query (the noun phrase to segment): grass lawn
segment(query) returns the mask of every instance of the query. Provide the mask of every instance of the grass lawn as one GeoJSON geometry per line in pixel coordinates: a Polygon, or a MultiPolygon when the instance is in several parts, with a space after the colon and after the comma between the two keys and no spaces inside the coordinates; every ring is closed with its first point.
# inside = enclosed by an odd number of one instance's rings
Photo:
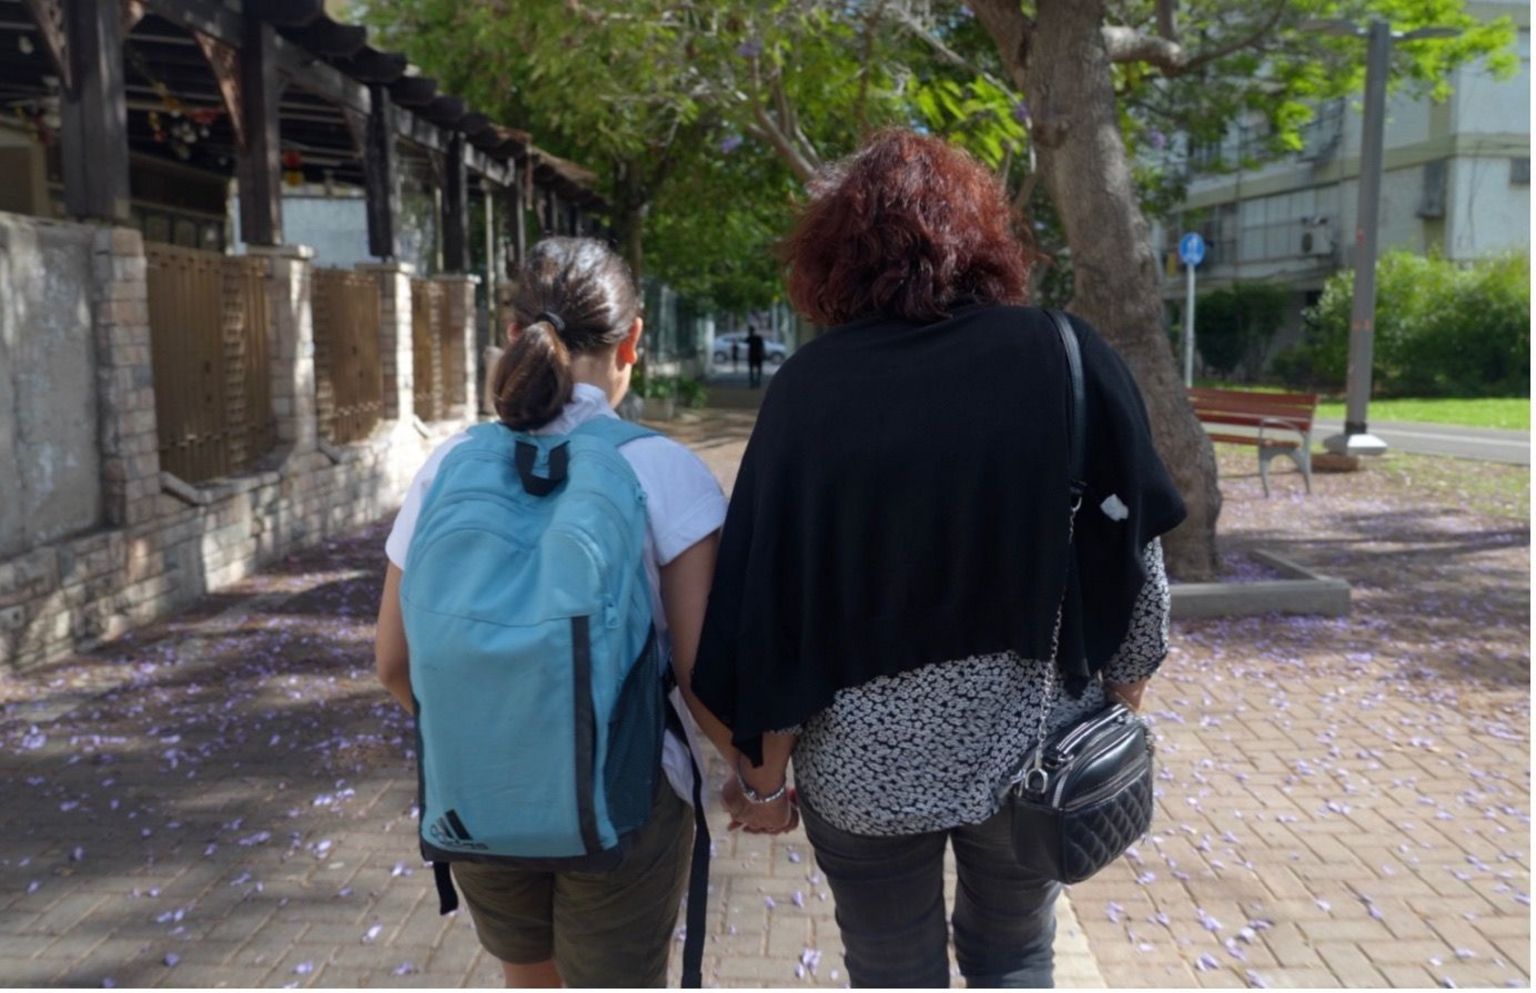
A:
{"type": "MultiPolygon", "coordinates": [[[[1527,397],[1508,398],[1410,398],[1372,399],[1369,408],[1369,421],[1439,423],[1475,427],[1497,428],[1530,431],[1531,400],[1527,397]]],[[[1319,404],[1317,418],[1341,421],[1345,415],[1345,404],[1342,397],[1324,397],[1319,404]]],[[[1260,392],[1288,392],[1281,387],[1198,380],[1197,385],[1202,387],[1260,392]]]]}
{"type": "MultiPolygon", "coordinates": [[[[1368,408],[1370,421],[1392,421],[1436,423],[1478,427],[1530,430],[1531,402],[1529,398],[1487,398],[1473,399],[1451,398],[1405,398],[1373,400],[1368,408]]],[[[1342,420],[1345,412],[1344,402],[1319,403],[1317,417],[1324,419],[1342,420]]]]}

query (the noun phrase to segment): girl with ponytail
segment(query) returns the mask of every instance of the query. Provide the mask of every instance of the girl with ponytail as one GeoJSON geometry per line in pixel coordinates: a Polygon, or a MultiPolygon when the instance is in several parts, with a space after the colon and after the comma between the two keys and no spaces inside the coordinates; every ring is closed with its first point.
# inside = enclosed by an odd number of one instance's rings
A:
{"type": "MultiPolygon", "coordinates": [[[[607,874],[534,869],[454,861],[453,877],[470,908],[482,946],[501,961],[508,986],[666,986],[668,953],[687,871],[693,829],[691,744],[669,733],[661,751],[666,784],[657,792],[649,820],[639,831],[620,868],[607,874]]],[[[491,397],[499,420],[512,430],[534,434],[568,434],[591,418],[610,417],[628,391],[643,329],[636,284],[624,260],[598,240],[560,237],[536,243],[518,278],[507,345],[491,373],[491,397]]],[[[688,688],[726,504],[719,484],[695,454],[670,439],[651,435],[618,447],[646,494],[645,561],[657,637],[668,646],[679,685],[688,688]]],[[[446,455],[470,436],[463,431],[434,451],[411,484],[385,547],[389,561],[378,623],[376,659],[380,681],[401,704],[412,711],[410,664],[399,595],[407,551],[425,498],[446,455]]],[[[729,733],[686,692],[686,702],[707,736],[730,757],[729,733]]]]}

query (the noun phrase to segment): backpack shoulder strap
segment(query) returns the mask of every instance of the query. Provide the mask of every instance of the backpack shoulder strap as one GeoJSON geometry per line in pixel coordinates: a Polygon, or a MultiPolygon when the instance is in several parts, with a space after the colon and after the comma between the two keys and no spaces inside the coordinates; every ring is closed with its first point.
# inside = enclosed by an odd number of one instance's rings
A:
{"type": "Polygon", "coordinates": [[[607,442],[616,448],[639,439],[658,434],[651,429],[615,416],[600,415],[591,418],[577,427],[571,434],[597,438],[607,442]]]}

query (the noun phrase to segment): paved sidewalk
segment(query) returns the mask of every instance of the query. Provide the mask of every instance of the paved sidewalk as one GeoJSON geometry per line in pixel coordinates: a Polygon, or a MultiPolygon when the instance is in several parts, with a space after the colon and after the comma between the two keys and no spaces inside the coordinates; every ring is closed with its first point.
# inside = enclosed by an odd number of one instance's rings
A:
{"type": "MultiPolygon", "coordinates": [[[[1073,892],[1058,943],[1063,986],[1401,986],[1529,984],[1529,534],[1525,522],[1474,517],[1454,507],[1416,508],[1366,475],[1320,478],[1310,501],[1283,475],[1270,502],[1260,496],[1249,453],[1223,457],[1231,547],[1259,544],[1356,583],[1356,615],[1340,621],[1271,618],[1180,624],[1174,653],[1148,695],[1161,739],[1162,795],[1153,834],[1129,857],[1073,892]]],[[[500,972],[479,950],[465,915],[442,919],[414,846],[414,786],[407,718],[373,682],[371,644],[383,526],[289,560],[184,614],[89,655],[0,682],[0,975],[8,984],[104,986],[495,986],[500,972]]],[[[845,985],[831,902],[801,834],[768,840],[720,832],[705,980],[721,985],[845,985]]],[[[676,426],[729,486],[751,421],[744,411],[676,426]]]]}

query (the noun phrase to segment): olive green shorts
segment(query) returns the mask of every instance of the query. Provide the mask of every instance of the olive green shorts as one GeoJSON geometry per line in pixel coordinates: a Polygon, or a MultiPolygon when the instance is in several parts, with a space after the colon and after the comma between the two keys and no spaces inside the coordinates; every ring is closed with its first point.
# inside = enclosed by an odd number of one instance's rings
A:
{"type": "Polygon", "coordinates": [[[493,956],[510,964],[532,964],[553,959],[566,987],[666,987],[669,954],[680,901],[687,879],[694,824],[691,807],[680,799],[662,775],[650,818],[620,867],[611,872],[538,871],[475,863],[454,863],[453,877],[472,915],[481,945],[493,956]]]}

